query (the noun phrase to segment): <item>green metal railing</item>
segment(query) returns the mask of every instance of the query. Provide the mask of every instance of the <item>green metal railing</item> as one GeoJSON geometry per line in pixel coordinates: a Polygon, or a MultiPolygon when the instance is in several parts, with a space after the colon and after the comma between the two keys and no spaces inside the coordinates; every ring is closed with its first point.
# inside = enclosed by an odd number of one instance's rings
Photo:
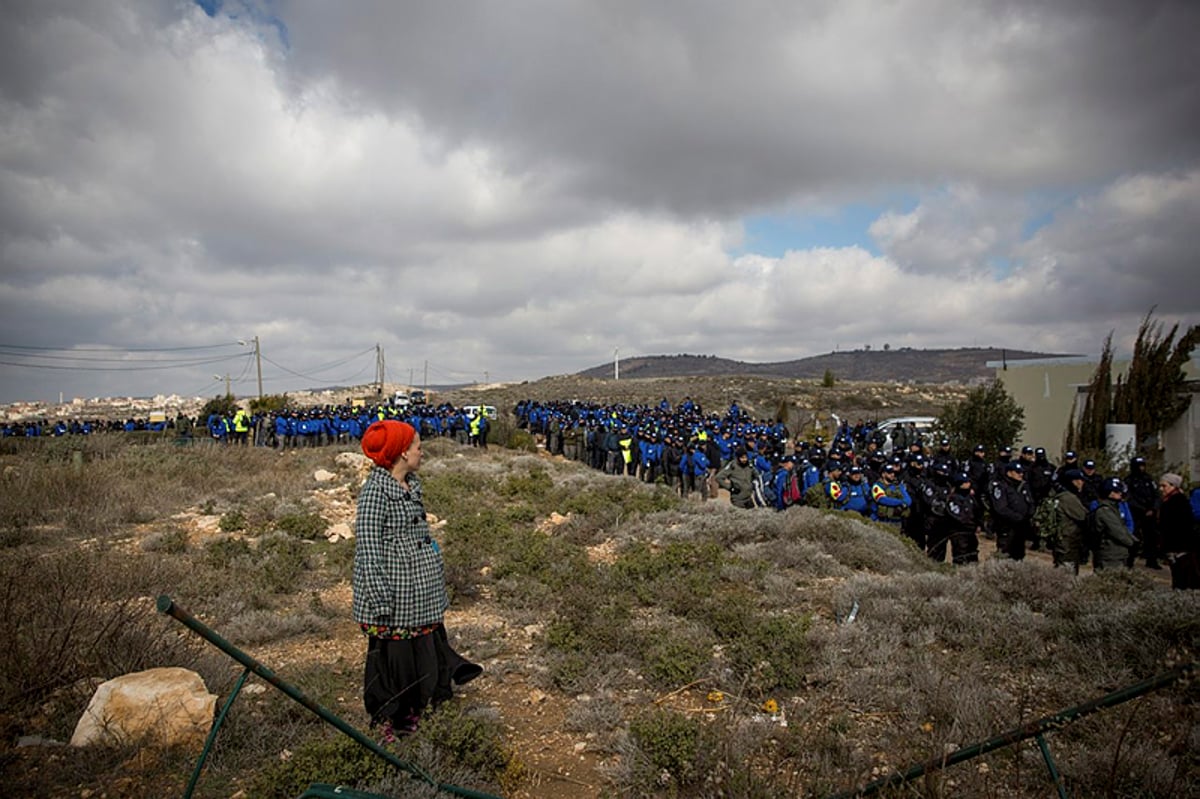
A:
{"type": "Polygon", "coordinates": [[[960,748],[942,757],[935,758],[857,788],[830,795],[827,799],[848,799],[873,795],[884,789],[901,785],[952,765],[972,759],[997,749],[1013,745],[1031,738],[1035,738],[1060,799],[1067,799],[1066,787],[1045,739],[1045,733],[1060,729],[1087,716],[1173,684],[1184,679],[1194,679],[1199,664],[1193,662],[1173,669],[1141,682],[1017,727],[979,743],[960,748]]]}
{"type": "MultiPolygon", "coordinates": [[[[156,607],[159,612],[174,618],[242,665],[244,669],[214,722],[184,793],[184,799],[191,798],[222,724],[250,674],[256,675],[392,766],[442,791],[469,799],[500,799],[493,795],[441,782],[415,764],[402,760],[351,725],[282,679],[262,663],[231,644],[184,609],[175,604],[168,595],[158,596],[156,607]]],[[[370,795],[320,784],[312,788],[336,790],[340,795],[355,796],[370,795]]]]}

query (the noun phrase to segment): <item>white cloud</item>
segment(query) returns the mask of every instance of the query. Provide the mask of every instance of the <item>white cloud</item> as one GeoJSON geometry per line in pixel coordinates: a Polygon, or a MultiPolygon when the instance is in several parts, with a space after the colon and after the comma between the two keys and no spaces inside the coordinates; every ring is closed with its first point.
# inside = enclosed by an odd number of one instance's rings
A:
{"type": "MultiPolygon", "coordinates": [[[[0,36],[0,343],[51,346],[185,346],[261,336],[265,354],[299,372],[381,344],[396,378],[431,361],[445,378],[534,378],[604,363],[617,345],[626,353],[702,352],[763,362],[867,343],[921,346],[988,344],[1090,352],[1111,326],[1136,322],[1151,304],[1165,314],[1194,319],[1200,304],[1190,261],[1197,249],[1199,91],[1188,30],[1200,13],[1192,4],[1158,3],[1153,14],[1122,5],[1013,3],[979,6],[936,0],[893,6],[868,3],[693,3],[686,13],[642,3],[531,3],[521,13],[491,5],[250,3],[216,19],[178,0],[130,0],[106,5],[36,2],[12,4],[0,36]],[[781,208],[820,207],[896,195],[914,197],[916,206],[886,209],[869,228],[880,254],[857,247],[796,247],[779,259],[743,250],[742,219],[781,208]],[[1046,211],[1040,195],[1075,196],[1027,239],[1024,228],[1046,211]]],[[[55,395],[66,384],[85,394],[171,391],[158,374],[52,374],[0,365],[0,399],[55,395]]],[[[279,374],[277,388],[306,384],[279,374]]],[[[185,384],[212,379],[205,366],[185,384]]]]}
{"type": "Polygon", "coordinates": [[[910,271],[943,273],[949,276],[991,271],[993,259],[1009,257],[1012,243],[1020,240],[1022,224],[1028,212],[1027,203],[999,194],[983,196],[976,186],[953,185],[923,198],[921,204],[907,213],[887,211],[869,227],[869,232],[882,250],[910,271]]]}

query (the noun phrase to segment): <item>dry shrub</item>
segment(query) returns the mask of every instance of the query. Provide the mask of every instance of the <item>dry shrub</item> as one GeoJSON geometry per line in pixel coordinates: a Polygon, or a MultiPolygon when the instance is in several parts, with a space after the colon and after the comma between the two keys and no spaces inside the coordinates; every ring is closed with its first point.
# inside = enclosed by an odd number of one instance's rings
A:
{"type": "Polygon", "coordinates": [[[290,611],[282,614],[264,609],[250,609],[234,617],[222,625],[222,635],[237,646],[253,646],[280,640],[295,638],[322,633],[329,630],[331,622],[329,618],[309,611],[290,611]]]}
{"type": "Polygon", "coordinates": [[[5,705],[19,713],[30,712],[43,697],[86,678],[106,679],[152,667],[175,665],[194,667],[199,661],[200,648],[191,640],[179,636],[173,622],[155,611],[154,598],[182,580],[181,570],[171,561],[96,550],[51,553],[40,557],[16,552],[0,560],[0,641],[0,697],[5,705]]]}

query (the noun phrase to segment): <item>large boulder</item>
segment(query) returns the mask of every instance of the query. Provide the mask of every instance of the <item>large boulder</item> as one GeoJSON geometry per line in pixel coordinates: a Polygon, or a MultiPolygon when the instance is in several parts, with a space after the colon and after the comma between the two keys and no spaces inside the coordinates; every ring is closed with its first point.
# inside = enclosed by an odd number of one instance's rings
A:
{"type": "Polygon", "coordinates": [[[163,747],[201,747],[212,725],[217,696],[209,693],[201,677],[195,672],[185,668],[170,667],[151,669],[118,677],[103,683],[97,689],[76,727],[70,742],[72,746],[104,745],[117,746],[133,743],[163,747]]]}

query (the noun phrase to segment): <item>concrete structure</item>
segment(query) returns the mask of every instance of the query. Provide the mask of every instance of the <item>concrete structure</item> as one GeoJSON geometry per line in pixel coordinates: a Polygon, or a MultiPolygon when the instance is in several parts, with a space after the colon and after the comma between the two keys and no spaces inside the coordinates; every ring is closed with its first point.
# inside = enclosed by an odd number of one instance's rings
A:
{"type": "MultiPolygon", "coordinates": [[[[1025,413],[1025,428],[1017,445],[1043,446],[1053,460],[1060,461],[1067,430],[1073,408],[1077,417],[1083,408],[1087,397],[1086,387],[1091,380],[1099,360],[1096,356],[1069,356],[1004,362],[988,361],[987,366],[996,370],[995,374],[1025,413]]],[[[1182,465],[1194,480],[1200,478],[1200,366],[1194,358],[1185,370],[1190,382],[1186,384],[1191,397],[1190,407],[1169,430],[1163,432],[1159,444],[1164,463],[1173,466],[1182,465]]],[[[1111,368],[1114,381],[1128,371],[1129,360],[1114,360],[1111,368]]]]}

